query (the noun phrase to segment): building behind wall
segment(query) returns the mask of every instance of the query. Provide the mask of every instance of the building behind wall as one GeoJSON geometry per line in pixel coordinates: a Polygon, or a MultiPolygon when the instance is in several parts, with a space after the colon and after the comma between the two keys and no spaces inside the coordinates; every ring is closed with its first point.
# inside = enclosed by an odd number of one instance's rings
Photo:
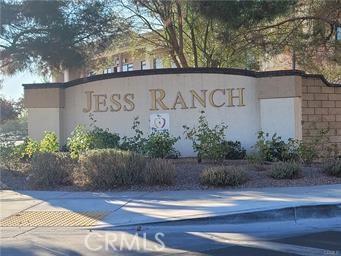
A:
{"type": "MultiPolygon", "coordinates": [[[[142,70],[168,68],[176,68],[176,65],[171,61],[167,48],[152,45],[147,39],[153,35],[147,34],[145,38],[133,39],[129,38],[129,37],[121,39],[117,42],[113,42],[112,46],[100,53],[95,55],[88,65],[87,67],[79,68],[78,67],[67,69],[53,77],[52,82],[66,82],[80,78],[88,77],[94,75],[142,70]]],[[[268,56],[262,60],[260,60],[260,71],[281,70],[292,70],[292,58],[290,50],[274,56],[270,57],[268,56]]]]}
{"type": "Polygon", "coordinates": [[[77,67],[64,70],[64,71],[52,77],[53,82],[66,82],[77,79],[95,75],[104,74],[142,70],[166,68],[175,68],[175,65],[170,60],[168,56],[167,51],[165,48],[153,46],[144,39],[143,38],[137,39],[135,41],[129,38],[124,38],[124,40],[121,39],[120,43],[113,43],[112,46],[100,53],[95,55],[87,67],[77,68],[77,67]]]}

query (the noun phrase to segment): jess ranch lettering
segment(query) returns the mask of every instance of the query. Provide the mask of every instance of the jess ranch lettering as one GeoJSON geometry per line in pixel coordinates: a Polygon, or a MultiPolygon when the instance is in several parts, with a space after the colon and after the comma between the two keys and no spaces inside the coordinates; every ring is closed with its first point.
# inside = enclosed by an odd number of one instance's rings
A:
{"type": "MultiPolygon", "coordinates": [[[[215,108],[230,107],[241,107],[245,106],[244,98],[245,88],[234,88],[220,89],[206,90],[191,90],[185,93],[178,91],[175,94],[167,95],[165,90],[161,89],[149,89],[150,105],[149,110],[153,111],[164,110],[189,109],[194,109],[199,107],[204,108],[210,106],[215,108]]],[[[106,94],[97,94],[93,91],[85,91],[86,104],[82,112],[104,112],[133,111],[135,108],[135,95],[131,93],[122,94],[116,93],[110,95],[106,94]]]]}

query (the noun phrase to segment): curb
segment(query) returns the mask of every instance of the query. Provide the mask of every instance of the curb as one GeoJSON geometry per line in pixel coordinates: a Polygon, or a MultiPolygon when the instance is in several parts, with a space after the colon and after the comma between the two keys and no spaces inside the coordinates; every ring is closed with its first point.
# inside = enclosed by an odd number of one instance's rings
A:
{"type": "Polygon", "coordinates": [[[156,222],[138,223],[99,228],[97,229],[110,229],[149,226],[156,226],[199,225],[226,224],[239,224],[252,223],[286,221],[296,221],[304,219],[315,219],[330,218],[341,217],[341,203],[336,204],[330,204],[312,205],[278,208],[280,209],[265,210],[243,213],[236,213],[224,215],[205,217],[177,220],[168,220],[156,222]]]}

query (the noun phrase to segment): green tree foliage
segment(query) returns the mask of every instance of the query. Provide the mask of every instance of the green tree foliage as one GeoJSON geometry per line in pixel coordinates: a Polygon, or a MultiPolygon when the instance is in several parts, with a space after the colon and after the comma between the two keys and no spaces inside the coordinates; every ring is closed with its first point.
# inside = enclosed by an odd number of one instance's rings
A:
{"type": "Polygon", "coordinates": [[[283,53],[287,55],[292,55],[297,68],[305,70],[312,73],[321,73],[334,82],[341,83],[341,54],[341,42],[335,41],[335,35],[336,27],[340,26],[341,4],[340,0],[321,1],[317,0],[295,0],[293,1],[195,1],[194,4],[199,12],[208,18],[213,18],[218,22],[222,23],[221,41],[224,46],[234,48],[236,53],[243,53],[248,48],[257,48],[260,52],[260,56],[275,56],[283,53]]]}
{"type": "Polygon", "coordinates": [[[262,22],[269,22],[274,20],[275,18],[284,14],[298,1],[294,0],[274,1],[266,1],[262,0],[260,1],[193,1],[192,5],[196,7],[196,10],[203,14],[204,16],[218,20],[224,22],[224,26],[227,34],[225,36],[232,30],[238,29],[242,27],[252,27],[262,22]]]}
{"type": "Polygon", "coordinates": [[[264,21],[272,20],[283,13],[283,9],[287,8],[292,3],[288,1],[184,1],[171,0],[169,1],[155,0],[145,1],[140,0],[136,0],[127,1],[121,0],[121,4],[136,28],[151,32],[141,36],[148,42],[157,47],[161,47],[168,50],[170,59],[178,67],[187,67],[191,66],[198,67],[202,66],[217,67],[245,67],[246,64],[253,68],[257,68],[257,63],[254,59],[258,52],[252,46],[243,44],[239,41],[235,41],[236,30],[240,29],[242,23],[249,23],[255,25],[264,21]],[[221,14],[225,17],[229,17],[229,21],[216,19],[214,15],[208,15],[214,11],[219,8],[217,15],[221,14]],[[222,41],[230,41],[229,44],[222,45],[222,41]],[[227,35],[226,31],[230,32],[228,40],[227,35]],[[227,28],[224,24],[232,24],[227,28]]]}
{"type": "Polygon", "coordinates": [[[23,105],[23,100],[22,98],[17,101],[11,100],[6,99],[6,98],[0,96],[0,123],[2,124],[9,120],[13,120],[18,118],[22,112],[24,108],[23,105]]]}
{"type": "Polygon", "coordinates": [[[89,52],[93,54],[95,50],[105,45],[108,40],[110,41],[118,34],[122,31],[123,24],[113,11],[113,2],[99,0],[91,1],[87,0],[83,1],[68,1],[64,0],[56,1],[22,1],[6,0],[0,2],[1,8],[0,56],[0,66],[3,73],[10,74],[33,67],[32,65],[38,64],[38,68],[47,72],[56,71],[64,68],[76,66],[78,67],[85,63],[89,52]]]}

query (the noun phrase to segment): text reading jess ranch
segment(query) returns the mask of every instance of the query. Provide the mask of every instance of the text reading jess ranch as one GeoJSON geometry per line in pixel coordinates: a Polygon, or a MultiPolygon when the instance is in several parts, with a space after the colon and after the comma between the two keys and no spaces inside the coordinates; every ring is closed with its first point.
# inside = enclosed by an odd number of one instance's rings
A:
{"type": "MultiPolygon", "coordinates": [[[[162,110],[170,110],[194,108],[201,107],[206,108],[208,105],[216,108],[225,107],[240,107],[245,106],[244,98],[245,92],[245,88],[229,88],[227,89],[201,90],[191,90],[185,94],[179,91],[175,94],[171,95],[166,94],[165,90],[161,89],[149,89],[150,105],[149,110],[153,111],[162,110]]],[[[105,112],[132,111],[136,108],[135,99],[135,93],[117,94],[118,93],[110,94],[97,94],[93,91],[85,91],[86,105],[83,109],[83,112],[105,112]]]]}

